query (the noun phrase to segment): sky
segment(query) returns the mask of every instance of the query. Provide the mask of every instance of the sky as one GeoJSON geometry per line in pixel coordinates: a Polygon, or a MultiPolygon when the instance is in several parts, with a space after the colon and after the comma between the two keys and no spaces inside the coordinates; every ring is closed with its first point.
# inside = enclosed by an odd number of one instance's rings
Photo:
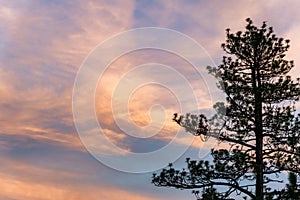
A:
{"type": "Polygon", "coordinates": [[[295,68],[289,73],[293,77],[299,77],[300,71],[300,16],[299,12],[300,2],[291,0],[257,1],[252,0],[240,1],[168,0],[164,1],[128,0],[69,1],[65,0],[20,0],[10,1],[0,0],[0,7],[0,156],[0,199],[40,200],[53,199],[90,199],[155,200],[168,199],[177,200],[194,198],[190,192],[156,187],[151,184],[151,174],[173,161],[176,166],[182,167],[186,157],[205,158],[209,149],[217,143],[212,139],[205,143],[196,138],[191,137],[172,122],[173,112],[199,112],[210,113],[213,102],[222,99],[222,95],[214,88],[214,84],[205,71],[205,65],[218,65],[223,55],[220,45],[225,39],[225,29],[230,28],[233,32],[244,29],[246,18],[250,17],[258,27],[265,21],[273,27],[277,35],[291,40],[291,46],[287,58],[295,61],[295,68]],[[139,48],[144,41],[157,44],[157,49],[139,48]],[[143,34],[135,36],[141,29],[143,34]],[[120,51],[128,47],[130,51],[120,51]]]}

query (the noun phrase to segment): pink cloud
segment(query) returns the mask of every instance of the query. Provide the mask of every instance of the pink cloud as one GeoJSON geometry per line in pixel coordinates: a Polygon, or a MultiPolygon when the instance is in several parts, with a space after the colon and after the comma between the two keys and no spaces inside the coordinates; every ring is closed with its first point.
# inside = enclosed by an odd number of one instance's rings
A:
{"type": "MultiPolygon", "coordinates": [[[[217,1],[210,1],[197,3],[174,1],[165,1],[146,7],[140,7],[133,1],[69,1],[61,1],[57,3],[50,1],[17,1],[10,3],[4,2],[0,8],[0,41],[4,40],[0,47],[1,54],[0,79],[0,122],[1,126],[0,141],[0,149],[4,152],[10,152],[21,147],[25,149],[32,147],[32,140],[45,146],[52,145],[56,148],[62,147],[75,152],[86,152],[75,131],[72,115],[71,100],[73,83],[76,73],[84,59],[94,47],[112,35],[136,26],[156,25],[162,27],[174,28],[185,33],[194,38],[203,45],[218,64],[222,55],[219,45],[226,37],[224,33],[225,28],[230,27],[234,30],[243,29],[245,17],[252,17],[257,25],[266,19],[279,34],[291,39],[291,49],[287,57],[295,60],[296,68],[291,72],[293,76],[300,76],[298,55],[299,49],[299,16],[298,11],[299,3],[294,1],[256,2],[252,1],[242,2],[231,1],[224,3],[217,1]],[[148,17],[134,16],[135,8],[148,17]]],[[[1,169],[0,198],[31,199],[121,199],[136,199],[147,200],[159,198],[143,193],[137,193],[124,189],[119,186],[95,186],[91,183],[85,184],[76,183],[79,179],[88,182],[90,177],[85,177],[81,173],[61,171],[51,168],[48,162],[44,168],[16,161],[20,158],[11,156],[11,158],[0,157],[1,163],[6,165],[11,171],[7,173],[1,169]],[[63,179],[68,179],[67,184],[62,184],[63,179]]],[[[145,63],[154,61],[174,67],[181,73],[189,75],[194,73],[183,60],[162,52],[158,53],[154,56],[150,51],[143,54],[137,54],[127,55],[116,60],[109,68],[98,86],[96,96],[97,101],[96,105],[98,118],[110,140],[131,152],[130,145],[122,143],[126,138],[126,134],[119,129],[114,121],[110,105],[114,89],[124,74],[134,67],[145,63]]],[[[179,106],[174,95],[166,89],[152,85],[141,88],[134,93],[128,104],[131,120],[139,126],[144,126],[151,123],[150,107],[156,103],[164,105],[165,123],[159,134],[153,137],[160,140],[170,141],[179,128],[171,119],[174,112],[180,112],[179,106]]],[[[211,107],[207,92],[203,88],[207,87],[198,79],[191,76],[189,80],[194,88],[195,92],[201,103],[201,109],[207,109],[211,107]]],[[[205,144],[196,139],[192,146],[199,148],[206,148],[205,144]]],[[[104,145],[99,148],[105,152],[118,153],[116,149],[109,149],[104,145]]],[[[178,144],[187,144],[186,138],[182,137],[178,144]]],[[[66,167],[64,160],[59,160],[61,169],[66,167]]],[[[199,109],[191,105],[190,111],[199,109]]],[[[140,74],[140,79],[145,78],[146,74],[140,74]]],[[[177,199],[173,193],[169,199],[177,199]]],[[[78,161],[72,161],[74,166],[78,165],[78,161]]],[[[86,168],[89,164],[77,168],[86,168]]]]}
{"type": "Polygon", "coordinates": [[[75,172],[61,171],[36,167],[34,166],[0,157],[1,162],[3,166],[9,167],[10,173],[6,173],[0,172],[1,181],[0,186],[0,199],[25,199],[38,200],[42,199],[49,200],[55,199],[59,200],[68,199],[80,200],[89,199],[93,200],[100,199],[109,199],[116,200],[121,198],[125,200],[135,199],[138,200],[159,200],[159,198],[148,196],[134,192],[132,192],[109,186],[97,185],[90,183],[81,183],[79,180],[85,177],[84,176],[75,172]]]}
{"type": "Polygon", "coordinates": [[[1,117],[2,129],[3,134],[20,135],[27,136],[39,140],[53,141],[78,148],[79,143],[73,127],[71,104],[72,87],[76,72],[84,58],[97,44],[109,36],[123,30],[130,25],[130,20],[133,3],[120,3],[113,5],[105,1],[99,2],[78,2],[70,5],[66,2],[52,3],[29,1],[25,4],[11,4],[1,7],[2,13],[0,17],[9,24],[13,24],[13,28],[7,27],[6,32],[9,36],[6,42],[11,45],[4,46],[3,53],[6,57],[2,60],[0,73],[1,81],[0,90],[5,97],[0,100],[1,117]],[[57,127],[67,127],[67,129],[57,127]]]}

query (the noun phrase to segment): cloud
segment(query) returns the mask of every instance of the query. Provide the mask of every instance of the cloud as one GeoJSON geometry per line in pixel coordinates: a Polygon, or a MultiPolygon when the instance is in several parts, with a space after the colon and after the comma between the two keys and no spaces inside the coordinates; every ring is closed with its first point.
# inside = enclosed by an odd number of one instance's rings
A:
{"type": "Polygon", "coordinates": [[[121,198],[125,200],[134,199],[148,200],[155,199],[159,199],[150,196],[146,196],[135,192],[126,191],[126,190],[103,185],[99,185],[91,183],[82,183],[81,179],[85,178],[82,174],[74,173],[76,172],[61,171],[54,169],[45,169],[6,159],[1,157],[2,168],[4,166],[9,168],[10,173],[0,173],[1,180],[0,187],[0,199],[29,199],[36,200],[43,199],[48,200],[56,199],[60,200],[65,199],[83,200],[84,199],[111,199],[113,200],[121,198]]]}
{"type": "MultiPolygon", "coordinates": [[[[102,128],[105,128],[107,136],[117,145],[134,150],[138,152],[153,151],[171,141],[179,130],[179,127],[172,121],[173,113],[185,113],[187,108],[195,112],[197,107],[190,98],[193,92],[190,87],[195,91],[196,98],[200,100],[199,109],[204,110],[212,107],[212,104],[207,86],[202,79],[201,74],[182,58],[171,53],[160,50],[146,50],[131,52],[115,60],[106,70],[99,81],[95,97],[96,101],[96,111],[99,122],[102,128]],[[186,85],[182,78],[183,76],[190,85],[186,85]],[[163,67],[152,63],[158,63],[164,65],[163,67]],[[135,145],[143,142],[144,145],[135,145]],[[129,135],[140,138],[140,139],[131,137],[129,135]],[[121,137],[114,137],[119,134],[121,137]],[[147,141],[142,142],[143,138],[147,141]],[[162,69],[165,65],[166,69],[162,69]],[[156,143],[161,145],[154,145],[156,143]]],[[[184,137],[177,141],[181,145],[189,145],[189,139],[184,137]]]]}
{"type": "Polygon", "coordinates": [[[70,3],[66,1],[27,1],[27,4],[8,3],[0,8],[3,11],[0,18],[14,28],[0,28],[9,38],[5,36],[5,45],[1,52],[2,58],[0,72],[1,82],[0,89],[5,98],[1,98],[0,102],[2,130],[2,134],[21,135],[40,140],[57,141],[63,145],[73,145],[78,147],[78,140],[73,125],[71,105],[71,99],[73,83],[77,70],[85,57],[97,44],[109,36],[123,30],[130,25],[131,8],[134,4],[118,2],[114,5],[105,1],[83,3],[79,1],[70,3]]]}
{"type": "MultiPolygon", "coordinates": [[[[1,199],[114,199],[124,199],[179,199],[179,194],[170,190],[160,192],[149,187],[151,175],[147,174],[141,179],[101,167],[94,169],[95,161],[88,155],[76,133],[72,116],[72,92],[74,80],[78,69],[85,58],[98,44],[113,35],[133,27],[155,26],[171,28],[187,34],[203,45],[216,63],[220,62],[223,53],[219,47],[225,38],[224,29],[230,27],[233,31],[243,29],[246,17],[252,17],[257,25],[266,20],[278,34],[291,39],[291,48],[287,57],[295,60],[296,68],[290,73],[294,76],[299,76],[298,45],[299,25],[298,2],[265,1],[259,2],[249,1],[243,2],[229,1],[220,3],[220,1],[106,1],[42,1],[20,1],[2,2],[0,8],[0,50],[1,54],[0,69],[0,121],[1,127],[0,138],[1,160],[2,166],[0,173],[1,178],[0,189],[1,199]],[[53,154],[62,155],[58,158],[53,154]]],[[[163,52],[148,51],[129,54],[116,60],[105,73],[98,86],[95,99],[98,119],[106,135],[113,143],[127,151],[136,152],[151,152],[164,146],[173,138],[179,128],[172,121],[173,113],[177,112],[198,111],[205,112],[211,107],[210,92],[200,77],[192,75],[197,73],[182,58],[163,52]],[[124,113],[117,113],[126,128],[129,122],[141,128],[151,124],[153,129],[135,133],[149,135],[161,128],[159,133],[148,138],[136,138],[126,135],[115,122],[111,107],[114,91],[118,83],[138,83],[142,80],[149,78],[147,73],[125,75],[136,66],[151,62],[157,62],[171,67],[187,77],[200,103],[199,107],[190,104],[182,111],[175,95],[185,96],[188,92],[181,88],[181,84],[168,73],[156,73],[157,78],[167,77],[170,85],[182,89],[176,95],[168,88],[153,84],[141,87],[134,91],[128,103],[129,118],[124,117],[124,113]],[[151,116],[151,106],[161,104],[165,110],[155,106],[151,116]],[[124,77],[129,79],[125,82],[119,81],[124,77]],[[158,123],[164,120],[163,126],[158,123]]],[[[191,147],[208,148],[213,144],[204,144],[197,139],[191,147]]],[[[104,145],[99,148],[104,153],[118,153],[118,149],[109,149],[104,145]]],[[[177,145],[187,145],[186,137],[180,137],[177,145]]],[[[122,105],[120,99],[116,99],[117,111],[122,105]]],[[[174,42],[174,47],[182,45],[174,42]]],[[[155,68],[147,72],[155,73],[155,68]]],[[[142,129],[131,129],[136,132],[142,129]]]]}
{"type": "Polygon", "coordinates": [[[297,27],[299,15],[298,14],[298,2],[290,1],[286,2],[276,1],[264,1],[260,2],[252,1],[241,2],[231,1],[221,2],[216,0],[210,1],[201,1],[201,2],[192,0],[183,2],[182,1],[169,1],[160,2],[154,1],[149,4],[143,1],[137,1],[136,7],[135,24],[136,27],[145,26],[157,26],[171,28],[182,32],[190,36],[200,43],[218,64],[221,60],[222,53],[220,45],[225,39],[225,29],[230,28],[234,31],[243,30],[245,25],[245,19],[251,17],[258,26],[264,21],[267,21],[269,25],[274,26],[279,35],[284,34],[294,27],[297,27]],[[160,9],[155,8],[159,7],[165,12],[159,12],[160,9]],[[143,9],[145,7],[148,9],[143,9]]]}
{"type": "Polygon", "coordinates": [[[163,191],[157,191],[158,195],[148,190],[153,187],[150,183],[149,178],[152,174],[145,174],[137,175],[118,172],[103,165],[94,159],[85,152],[76,152],[65,147],[61,147],[45,143],[41,145],[37,142],[36,146],[29,147],[25,146],[16,147],[12,150],[8,151],[2,151],[0,158],[1,163],[0,170],[1,183],[0,184],[0,199],[6,199],[10,198],[15,199],[64,199],[68,198],[75,199],[121,199],[136,199],[155,200],[164,199],[171,193],[163,191]]]}
{"type": "Polygon", "coordinates": [[[0,175],[2,179],[0,184],[1,190],[0,188],[1,193],[0,198],[5,199],[27,199],[38,200],[42,199],[49,200],[55,199],[59,200],[68,199],[80,200],[89,199],[93,200],[102,199],[109,199],[116,200],[121,198],[125,200],[132,200],[130,199],[139,200],[153,200],[159,198],[148,197],[142,194],[132,193],[127,191],[116,188],[103,187],[99,188],[95,186],[91,185],[77,185],[75,184],[66,186],[54,184],[41,184],[40,182],[26,181],[22,181],[16,180],[0,175]]]}

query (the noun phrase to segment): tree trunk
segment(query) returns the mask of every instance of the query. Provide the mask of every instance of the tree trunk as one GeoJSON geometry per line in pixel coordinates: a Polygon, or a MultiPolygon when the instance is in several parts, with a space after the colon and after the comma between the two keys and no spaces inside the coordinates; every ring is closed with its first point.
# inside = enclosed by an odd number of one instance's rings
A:
{"type": "Polygon", "coordinates": [[[258,132],[257,131],[256,138],[256,163],[257,167],[256,168],[256,200],[263,200],[263,164],[262,146],[262,142],[263,142],[262,138],[262,134],[258,132]]]}
{"type": "Polygon", "coordinates": [[[264,196],[263,191],[263,138],[262,117],[262,100],[261,87],[261,83],[259,65],[255,62],[254,67],[252,73],[254,94],[255,98],[255,125],[256,145],[256,200],[263,200],[264,196]]]}

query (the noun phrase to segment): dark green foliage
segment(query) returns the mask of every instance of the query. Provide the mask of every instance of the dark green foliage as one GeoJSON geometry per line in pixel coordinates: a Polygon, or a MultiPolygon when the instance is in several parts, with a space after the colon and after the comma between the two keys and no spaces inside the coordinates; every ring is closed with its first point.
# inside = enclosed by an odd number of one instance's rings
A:
{"type": "MultiPolygon", "coordinates": [[[[174,116],[174,120],[188,132],[200,137],[205,141],[210,137],[218,137],[221,143],[226,143],[229,148],[221,149],[213,149],[211,153],[213,158],[212,163],[203,160],[197,161],[187,159],[187,168],[182,170],[176,170],[170,165],[168,169],[164,169],[159,175],[154,175],[152,181],[156,186],[173,187],[181,189],[203,189],[202,196],[212,194],[213,198],[229,199],[238,193],[246,199],[293,199],[289,195],[299,197],[299,192],[295,188],[295,180],[300,173],[300,115],[296,113],[295,102],[299,100],[300,94],[300,79],[294,80],[287,74],[293,67],[293,61],[288,61],[284,59],[286,52],[289,47],[289,41],[275,36],[272,27],[267,27],[265,22],[259,27],[254,26],[251,19],[247,19],[247,26],[244,32],[231,33],[229,29],[226,30],[227,41],[221,46],[227,55],[223,57],[222,63],[216,68],[208,67],[209,72],[217,79],[219,88],[227,94],[226,103],[219,102],[213,105],[218,114],[209,119],[203,115],[198,115],[174,116]],[[270,183],[283,182],[278,178],[271,178],[285,172],[290,172],[290,184],[283,190],[269,187],[270,183]],[[226,188],[221,191],[215,191],[219,187],[226,188]],[[293,191],[298,192],[293,195],[293,191]]],[[[198,192],[194,194],[199,196],[198,192]]]]}
{"type": "Polygon", "coordinates": [[[192,191],[192,193],[196,196],[197,200],[223,200],[222,195],[218,194],[215,188],[211,187],[209,189],[209,187],[205,189],[204,190],[202,193],[201,198],[199,195],[200,192],[198,191],[192,191]]]}
{"type": "Polygon", "coordinates": [[[283,191],[284,195],[283,194],[283,199],[286,199],[295,200],[299,199],[300,195],[300,188],[297,182],[297,175],[294,173],[290,173],[289,176],[289,184],[287,184],[286,189],[286,191],[283,191]]]}

